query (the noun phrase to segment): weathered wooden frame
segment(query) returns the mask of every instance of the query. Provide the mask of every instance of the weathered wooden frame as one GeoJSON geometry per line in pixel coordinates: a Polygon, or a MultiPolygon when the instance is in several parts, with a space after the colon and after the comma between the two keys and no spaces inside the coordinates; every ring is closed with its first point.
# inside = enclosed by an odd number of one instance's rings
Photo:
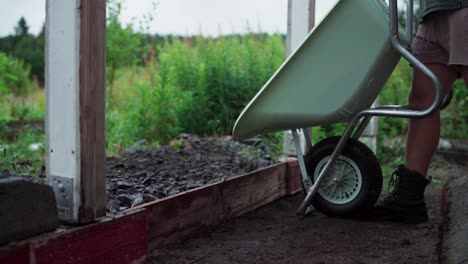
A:
{"type": "Polygon", "coordinates": [[[282,163],[182,193],[163,199],[144,204],[115,215],[110,215],[92,224],[78,227],[70,227],[34,237],[27,240],[0,247],[0,263],[138,263],[151,251],[186,240],[201,233],[218,224],[239,216],[243,215],[282,197],[296,194],[302,190],[298,162],[294,159],[289,159],[282,163]]]}
{"type": "Polygon", "coordinates": [[[106,26],[106,0],[47,0],[46,9],[46,111],[47,177],[56,194],[60,219],[70,223],[85,224],[105,215],[106,196],[105,187],[105,70],[106,26]]]}

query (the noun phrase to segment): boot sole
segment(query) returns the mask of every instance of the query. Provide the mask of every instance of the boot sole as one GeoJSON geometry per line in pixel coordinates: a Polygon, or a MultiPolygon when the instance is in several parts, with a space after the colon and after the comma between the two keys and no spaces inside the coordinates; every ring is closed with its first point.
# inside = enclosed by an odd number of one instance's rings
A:
{"type": "Polygon", "coordinates": [[[423,213],[422,215],[416,215],[406,212],[391,211],[379,208],[380,209],[374,208],[365,218],[369,220],[376,221],[385,221],[398,222],[406,224],[418,224],[423,223],[428,221],[428,217],[427,213],[423,213]]]}

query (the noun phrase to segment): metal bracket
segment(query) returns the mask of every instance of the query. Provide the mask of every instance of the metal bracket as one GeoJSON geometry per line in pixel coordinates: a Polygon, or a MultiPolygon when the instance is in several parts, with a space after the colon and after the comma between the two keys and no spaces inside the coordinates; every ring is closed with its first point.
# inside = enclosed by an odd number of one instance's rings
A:
{"type": "Polygon", "coordinates": [[[74,179],[51,175],[51,185],[54,191],[57,204],[58,213],[60,220],[69,221],[73,220],[74,202],[74,194],[73,189],[74,183],[74,179]]]}
{"type": "Polygon", "coordinates": [[[304,158],[301,147],[300,146],[300,141],[299,136],[296,130],[294,129],[292,130],[291,130],[295,147],[301,173],[302,182],[305,190],[308,190],[312,185],[312,183],[308,175],[305,163],[304,158]]]}

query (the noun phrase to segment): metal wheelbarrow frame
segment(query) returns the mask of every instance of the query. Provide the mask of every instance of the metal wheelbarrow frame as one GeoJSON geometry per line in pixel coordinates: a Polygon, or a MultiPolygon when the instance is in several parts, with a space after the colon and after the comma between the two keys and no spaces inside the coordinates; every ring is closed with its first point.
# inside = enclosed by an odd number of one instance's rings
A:
{"type": "MultiPolygon", "coordinates": [[[[390,14],[391,42],[393,47],[409,62],[418,69],[434,83],[435,99],[429,108],[422,110],[417,110],[413,109],[409,106],[389,105],[366,109],[355,115],[349,123],[343,135],[339,141],[328,162],[322,170],[314,184],[310,187],[304,200],[297,211],[297,215],[304,216],[314,197],[316,195],[323,180],[342,151],[345,145],[350,138],[357,139],[360,137],[372,117],[376,116],[408,118],[425,118],[431,115],[440,109],[443,103],[442,90],[442,86],[439,80],[432,71],[431,71],[408,51],[401,43],[399,37],[399,33],[397,0],[390,0],[390,14]],[[357,126],[358,128],[354,134],[352,133],[357,126]]],[[[296,130],[292,130],[295,145],[304,184],[310,184],[304,160],[302,151],[299,144],[299,138],[296,130]]],[[[411,41],[413,32],[412,26],[413,24],[413,0],[409,0],[409,4],[407,21],[408,29],[408,36],[411,41]]],[[[310,137],[306,137],[308,144],[312,144],[310,137]]]]}
{"type": "MultiPolygon", "coordinates": [[[[441,108],[443,102],[442,93],[442,87],[440,82],[433,72],[430,71],[426,66],[413,56],[409,50],[402,43],[400,39],[398,17],[398,5],[397,0],[389,0],[390,18],[390,38],[393,49],[430,79],[434,83],[435,98],[432,104],[426,109],[421,110],[413,109],[409,106],[393,105],[387,105],[361,110],[352,116],[343,135],[338,140],[336,146],[321,170],[315,178],[313,183],[308,173],[297,130],[301,128],[304,132],[307,146],[312,148],[312,141],[308,133],[306,128],[298,127],[291,129],[301,173],[303,187],[307,194],[304,200],[296,212],[297,216],[304,216],[311,205],[326,177],[330,174],[333,167],[342,153],[347,143],[360,137],[370,121],[372,117],[377,116],[421,119],[430,116],[441,108]]],[[[407,20],[407,40],[411,43],[413,32],[413,0],[408,1],[407,20]]],[[[335,176],[337,181],[341,181],[341,175],[335,176]]]]}

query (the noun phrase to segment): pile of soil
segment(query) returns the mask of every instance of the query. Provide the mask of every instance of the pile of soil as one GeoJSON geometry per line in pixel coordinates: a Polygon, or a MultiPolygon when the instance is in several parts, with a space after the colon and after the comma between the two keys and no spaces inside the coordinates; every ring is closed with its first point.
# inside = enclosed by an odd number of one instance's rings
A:
{"type": "Polygon", "coordinates": [[[268,166],[273,163],[266,154],[256,148],[233,141],[228,138],[217,139],[213,138],[204,138],[186,134],[182,134],[174,140],[167,146],[163,146],[156,150],[145,150],[145,141],[131,147],[123,156],[107,158],[106,167],[106,175],[107,209],[108,213],[115,213],[141,204],[170,196],[228,178],[241,175],[268,166]]]}

